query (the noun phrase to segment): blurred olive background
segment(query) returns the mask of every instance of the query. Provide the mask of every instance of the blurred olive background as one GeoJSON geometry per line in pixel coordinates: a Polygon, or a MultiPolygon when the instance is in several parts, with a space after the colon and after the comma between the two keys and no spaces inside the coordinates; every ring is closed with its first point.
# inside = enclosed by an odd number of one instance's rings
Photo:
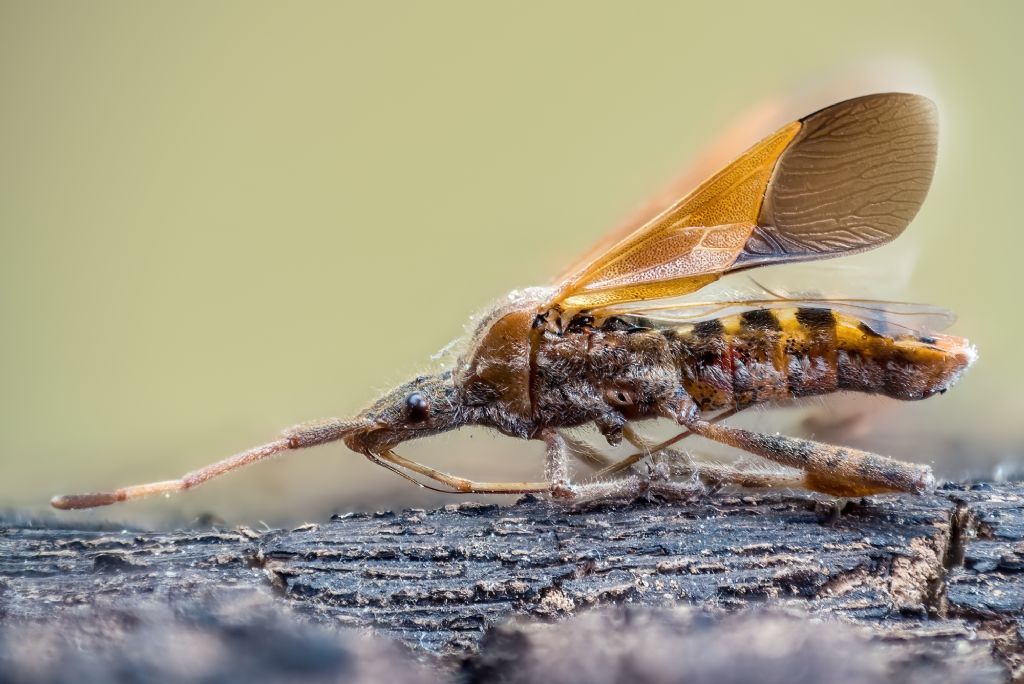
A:
{"type": "MultiPolygon", "coordinates": [[[[960,477],[1014,467],[1022,440],[1020,274],[1023,94],[1020,2],[632,3],[603,8],[594,3],[260,3],[14,2],[0,3],[0,365],[0,508],[42,512],[51,494],[169,478],[265,440],[296,421],[356,412],[379,392],[427,366],[430,355],[461,331],[468,315],[514,287],[541,283],[640,202],[737,115],[758,101],[853,63],[883,72],[894,62],[916,65],[940,102],[943,128],[939,169],[929,200],[905,238],[918,258],[910,282],[885,295],[946,305],[961,313],[954,332],[972,337],[982,359],[954,392],[917,405],[885,404],[876,421],[847,440],[915,460],[934,461],[941,475],[960,477]]],[[[209,511],[229,521],[319,519],[335,508],[452,501],[423,493],[339,446],[328,446],[250,469],[180,497],[84,514],[99,519],[184,519],[209,511]]],[[[469,476],[535,478],[541,471],[540,445],[468,431],[407,446],[402,452],[469,476]]],[[[884,284],[897,246],[863,257],[884,284]]],[[[751,418],[764,429],[779,429],[768,413],[751,418]]]]}

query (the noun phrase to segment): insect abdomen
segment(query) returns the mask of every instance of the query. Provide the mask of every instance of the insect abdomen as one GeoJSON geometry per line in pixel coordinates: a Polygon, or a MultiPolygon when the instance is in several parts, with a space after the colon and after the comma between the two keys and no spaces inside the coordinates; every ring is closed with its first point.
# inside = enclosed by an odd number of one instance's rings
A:
{"type": "Polygon", "coordinates": [[[739,315],[706,321],[676,330],[684,386],[704,410],[735,408],[845,390],[881,394],[900,399],[920,399],[946,390],[974,359],[974,352],[965,339],[947,336],[882,335],[860,320],[827,308],[781,308],[752,310],[739,315]]]}

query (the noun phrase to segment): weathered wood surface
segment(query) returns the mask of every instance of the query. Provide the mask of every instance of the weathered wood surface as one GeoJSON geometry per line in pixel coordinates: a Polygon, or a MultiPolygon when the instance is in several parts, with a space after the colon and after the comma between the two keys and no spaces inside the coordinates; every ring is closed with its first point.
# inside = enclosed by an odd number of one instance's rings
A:
{"type": "MultiPolygon", "coordinates": [[[[582,681],[582,661],[558,678],[550,659],[559,654],[559,664],[600,653],[605,676],[628,662],[679,670],[669,656],[708,651],[701,639],[744,652],[755,634],[789,634],[778,643],[804,645],[787,662],[803,661],[802,672],[815,672],[813,653],[838,649],[851,668],[857,659],[884,670],[833,674],[831,681],[869,681],[882,676],[897,681],[1007,681],[1024,677],[1024,484],[948,487],[927,497],[884,497],[849,503],[837,519],[809,495],[716,496],[691,505],[641,502],[574,507],[529,498],[509,508],[483,504],[452,505],[435,511],[353,514],[290,530],[187,530],[167,533],[61,529],[0,522],[0,672],[40,681],[52,679],[47,663],[74,671],[74,681],[104,681],[113,671],[135,673],[124,681],[151,681],[138,673],[161,672],[152,681],[194,681],[193,675],[229,681],[259,672],[263,679],[297,677],[287,663],[315,663],[301,672],[311,681],[360,680],[426,681],[440,675],[393,656],[383,638],[363,647],[337,627],[369,627],[410,647],[421,660],[462,664],[462,678],[475,681],[519,681],[529,673],[545,672],[556,681],[582,681]],[[158,666],[183,643],[195,642],[199,631],[206,659],[178,653],[191,666],[172,673],[158,666]],[[604,606],[623,604],[631,611],[565,619],[604,606]],[[173,634],[154,655],[146,633],[173,634]],[[700,618],[672,608],[696,605],[700,618]],[[401,668],[401,675],[383,673],[381,663],[401,668]],[[750,612],[752,607],[783,611],[783,615],[750,612]],[[283,643],[293,658],[280,659],[283,643]],[[308,643],[325,645],[308,655],[308,643]]],[[[724,655],[718,659],[742,681],[742,666],[765,672],[764,665],[724,655]]],[[[697,681],[692,667],[683,672],[650,681],[697,681]]],[[[701,667],[718,663],[709,655],[701,667]]]]}

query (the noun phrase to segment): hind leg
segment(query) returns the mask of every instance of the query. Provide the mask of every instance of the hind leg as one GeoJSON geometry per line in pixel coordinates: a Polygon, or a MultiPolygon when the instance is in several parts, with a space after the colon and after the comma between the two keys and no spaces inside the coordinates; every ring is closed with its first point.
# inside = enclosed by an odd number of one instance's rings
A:
{"type": "Polygon", "coordinates": [[[679,423],[698,435],[754,454],[786,466],[804,471],[800,487],[842,497],[852,497],[891,492],[923,493],[933,488],[935,481],[929,466],[907,463],[864,451],[778,435],[755,433],[737,428],[712,424],[697,418],[695,412],[691,411],[680,417],[679,423]]]}
{"type": "Polygon", "coordinates": [[[739,468],[725,464],[710,462],[697,463],[686,454],[668,448],[665,452],[672,476],[681,479],[696,479],[709,488],[716,490],[727,485],[749,489],[801,489],[806,488],[803,475],[799,473],[774,472],[764,469],[739,468]]]}
{"type": "Polygon", "coordinates": [[[596,501],[606,499],[633,499],[644,496],[658,496],[665,499],[677,501],[693,501],[705,495],[708,490],[700,482],[692,481],[681,482],[658,478],[647,478],[636,476],[632,476],[613,481],[589,483],[574,485],[574,498],[584,501],[596,501]]]}

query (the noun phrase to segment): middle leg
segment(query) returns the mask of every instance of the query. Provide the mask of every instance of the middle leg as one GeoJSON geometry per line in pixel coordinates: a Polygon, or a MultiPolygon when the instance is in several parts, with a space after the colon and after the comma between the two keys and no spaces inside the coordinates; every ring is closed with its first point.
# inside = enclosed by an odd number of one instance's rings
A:
{"type": "MultiPolygon", "coordinates": [[[[631,467],[648,456],[665,451],[670,447],[693,434],[692,430],[688,429],[670,438],[659,443],[653,442],[639,435],[631,425],[627,424],[622,431],[624,438],[634,446],[642,450],[603,468],[594,474],[595,479],[611,476],[631,467]]],[[[739,409],[729,409],[714,416],[709,422],[714,423],[724,420],[736,414],[739,409]]]]}
{"type": "Polygon", "coordinates": [[[798,472],[773,471],[766,468],[741,468],[726,464],[710,462],[695,463],[688,455],[669,449],[664,452],[670,457],[669,463],[670,471],[675,478],[680,479],[698,480],[710,489],[716,490],[726,486],[733,486],[748,489],[801,489],[806,487],[804,475],[798,472]]]}
{"type": "Polygon", "coordinates": [[[562,437],[565,441],[570,454],[579,461],[588,467],[594,470],[605,468],[614,463],[614,460],[602,453],[595,447],[584,440],[565,433],[560,433],[562,437]]]}

